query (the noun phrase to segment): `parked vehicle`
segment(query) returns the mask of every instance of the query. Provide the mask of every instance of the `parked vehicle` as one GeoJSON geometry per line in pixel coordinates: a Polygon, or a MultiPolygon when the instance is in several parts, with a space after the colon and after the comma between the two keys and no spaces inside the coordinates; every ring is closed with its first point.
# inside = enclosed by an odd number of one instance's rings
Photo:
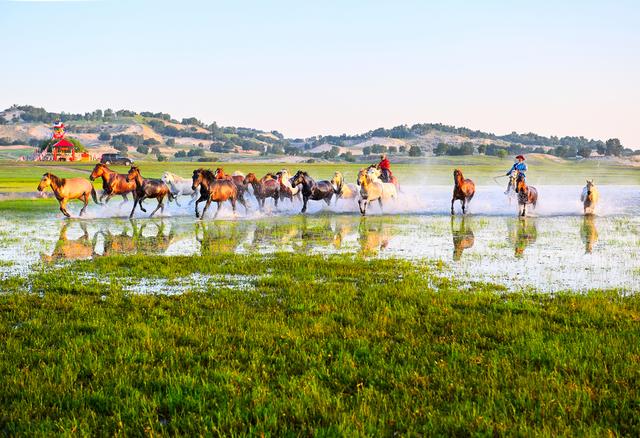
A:
{"type": "Polygon", "coordinates": [[[133,164],[134,160],[128,157],[126,157],[116,153],[108,153],[102,155],[100,162],[107,165],[112,164],[119,164],[129,166],[133,164]]]}

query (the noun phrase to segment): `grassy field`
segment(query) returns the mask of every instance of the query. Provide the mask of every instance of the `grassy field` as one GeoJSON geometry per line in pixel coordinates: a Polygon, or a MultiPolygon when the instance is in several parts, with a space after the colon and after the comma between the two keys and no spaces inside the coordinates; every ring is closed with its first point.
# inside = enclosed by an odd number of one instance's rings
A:
{"type": "Polygon", "coordinates": [[[583,296],[512,295],[486,283],[464,287],[439,275],[442,266],[391,260],[277,254],[273,256],[226,255],[199,257],[112,257],[48,267],[26,279],[15,278],[1,281],[0,310],[0,433],[10,435],[80,434],[85,435],[197,434],[252,435],[448,435],[602,435],[637,436],[640,431],[640,370],[640,297],[622,297],[613,292],[583,296]],[[207,292],[187,292],[175,296],[130,294],[124,286],[142,281],[176,283],[196,275],[207,292]]]}
{"type": "MultiPolygon", "coordinates": [[[[640,169],[608,161],[584,160],[579,162],[535,157],[528,161],[529,167],[528,178],[532,184],[583,184],[586,178],[594,178],[597,184],[640,184],[640,169]]],[[[454,168],[461,168],[467,177],[474,179],[479,184],[495,184],[493,177],[504,174],[513,162],[509,159],[502,160],[494,157],[472,156],[468,157],[440,157],[426,158],[415,164],[398,164],[393,166],[393,171],[403,183],[452,184],[452,172],[454,168]]],[[[200,167],[214,168],[222,165],[228,173],[237,170],[245,172],[254,172],[259,175],[278,170],[286,166],[292,173],[299,169],[307,170],[316,179],[330,178],[336,170],[342,171],[348,181],[355,181],[356,175],[362,164],[332,163],[304,163],[300,164],[282,163],[213,163],[167,162],[148,161],[139,163],[143,176],[150,177],[159,177],[166,169],[185,177],[189,177],[194,169],[200,167]]],[[[94,165],[89,163],[37,163],[0,161],[0,192],[15,192],[34,191],[42,174],[48,170],[63,177],[86,177],[94,165]]],[[[121,166],[113,166],[114,170],[125,173],[128,168],[121,166]]],[[[96,187],[101,187],[100,183],[96,182],[96,187]]]]}

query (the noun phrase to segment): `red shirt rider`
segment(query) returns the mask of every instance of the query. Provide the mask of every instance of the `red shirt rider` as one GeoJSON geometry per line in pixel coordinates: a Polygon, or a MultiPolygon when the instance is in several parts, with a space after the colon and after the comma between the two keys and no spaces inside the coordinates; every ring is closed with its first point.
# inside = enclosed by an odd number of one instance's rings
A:
{"type": "Polygon", "coordinates": [[[377,166],[381,171],[381,176],[383,181],[388,182],[391,180],[392,174],[390,168],[390,162],[387,158],[385,153],[380,156],[381,160],[377,166]]]}

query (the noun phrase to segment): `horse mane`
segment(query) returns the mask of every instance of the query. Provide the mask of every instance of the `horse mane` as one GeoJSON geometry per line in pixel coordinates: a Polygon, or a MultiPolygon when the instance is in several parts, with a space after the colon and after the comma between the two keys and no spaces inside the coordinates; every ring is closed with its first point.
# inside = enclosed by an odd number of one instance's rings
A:
{"type": "Polygon", "coordinates": [[[198,169],[203,175],[206,178],[212,180],[216,179],[215,178],[213,171],[212,171],[208,169],[198,169]]]}
{"type": "Polygon", "coordinates": [[[65,180],[65,178],[61,178],[51,173],[47,172],[42,176],[46,176],[51,180],[58,186],[62,186],[64,184],[65,180]]]}

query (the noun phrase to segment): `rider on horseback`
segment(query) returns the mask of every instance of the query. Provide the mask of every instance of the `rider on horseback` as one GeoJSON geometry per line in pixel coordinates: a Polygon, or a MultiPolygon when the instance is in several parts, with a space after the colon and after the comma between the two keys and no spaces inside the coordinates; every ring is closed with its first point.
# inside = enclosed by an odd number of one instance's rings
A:
{"type": "Polygon", "coordinates": [[[383,182],[390,182],[392,178],[392,173],[390,169],[390,162],[387,158],[386,154],[382,154],[380,157],[381,161],[375,166],[381,171],[381,177],[380,177],[383,182]]]}
{"type": "MultiPolygon", "coordinates": [[[[512,176],[516,172],[526,177],[525,173],[527,170],[527,166],[525,162],[524,164],[525,158],[523,155],[518,155],[515,157],[516,161],[511,168],[506,174],[506,176],[512,176]]],[[[505,191],[505,195],[509,193],[512,188],[512,179],[509,179],[507,190],[505,191]]]]}

